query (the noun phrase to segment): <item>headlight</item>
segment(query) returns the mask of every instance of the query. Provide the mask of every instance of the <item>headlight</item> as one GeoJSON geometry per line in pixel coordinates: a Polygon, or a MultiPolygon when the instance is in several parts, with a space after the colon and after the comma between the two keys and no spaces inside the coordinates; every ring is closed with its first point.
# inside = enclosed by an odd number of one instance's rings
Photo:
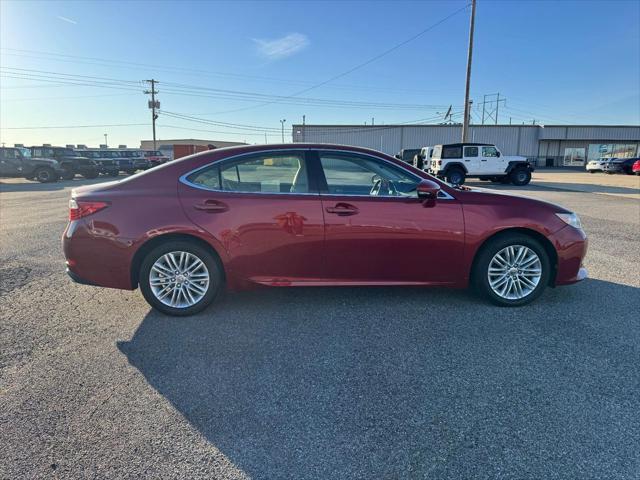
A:
{"type": "Polygon", "coordinates": [[[583,228],[582,227],[580,219],[577,214],[573,213],[556,213],[556,216],[572,227],[579,229],[583,228]]]}

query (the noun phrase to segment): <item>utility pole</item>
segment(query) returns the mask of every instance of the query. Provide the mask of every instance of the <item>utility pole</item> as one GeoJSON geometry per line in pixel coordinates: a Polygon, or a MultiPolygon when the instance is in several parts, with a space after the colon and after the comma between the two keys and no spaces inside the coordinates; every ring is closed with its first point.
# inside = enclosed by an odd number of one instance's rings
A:
{"type": "Polygon", "coordinates": [[[284,125],[286,121],[286,119],[282,119],[280,120],[282,132],[282,143],[286,143],[284,141],[284,125]]]}
{"type": "Polygon", "coordinates": [[[303,115],[302,118],[302,123],[303,127],[302,132],[302,139],[303,143],[305,142],[306,132],[306,115],[303,115]]]}
{"type": "Polygon", "coordinates": [[[155,90],[155,84],[158,83],[155,79],[145,81],[151,84],[151,90],[144,91],[145,94],[151,94],[151,99],[148,103],[149,108],[152,110],[152,118],[153,140],[153,149],[155,150],[157,149],[156,142],[156,127],[155,123],[158,116],[155,110],[160,108],[160,102],[155,100],[155,95],[160,92],[155,90]]]}
{"type": "Polygon", "coordinates": [[[374,117],[372,117],[371,121],[371,125],[374,126],[374,117]]]}
{"type": "Polygon", "coordinates": [[[107,139],[108,135],[107,133],[104,133],[105,142],[105,146],[107,146],[108,148],[108,143],[107,139]]]}
{"type": "Polygon", "coordinates": [[[473,43],[474,27],[476,4],[476,0],[472,0],[471,7],[471,14],[469,36],[468,53],[466,77],[464,112],[464,116],[462,130],[462,142],[467,142],[469,126],[470,106],[469,98],[470,90],[471,69],[472,61],[473,43]]]}

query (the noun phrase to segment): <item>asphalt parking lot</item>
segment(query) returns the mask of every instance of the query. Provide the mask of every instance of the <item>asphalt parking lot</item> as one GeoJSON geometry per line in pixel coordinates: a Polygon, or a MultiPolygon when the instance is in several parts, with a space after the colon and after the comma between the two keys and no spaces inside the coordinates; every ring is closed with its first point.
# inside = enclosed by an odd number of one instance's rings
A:
{"type": "Polygon", "coordinates": [[[89,182],[80,180],[48,184],[3,179],[0,195],[0,478],[215,478],[294,479],[499,478],[536,479],[601,478],[634,479],[640,478],[640,178],[537,171],[532,184],[523,188],[476,183],[559,203],[579,213],[590,241],[586,264],[591,278],[577,285],[548,290],[535,304],[518,309],[497,309],[467,292],[411,288],[267,289],[228,295],[201,315],[182,319],[165,317],[150,310],[138,291],[126,292],[75,285],[65,275],[60,243],[71,187],[89,182]]]}

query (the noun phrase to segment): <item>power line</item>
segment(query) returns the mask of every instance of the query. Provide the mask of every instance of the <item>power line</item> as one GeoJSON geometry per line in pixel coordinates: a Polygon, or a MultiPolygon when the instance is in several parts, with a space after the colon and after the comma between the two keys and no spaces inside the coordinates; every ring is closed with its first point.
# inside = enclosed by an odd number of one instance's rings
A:
{"type": "MultiPolygon", "coordinates": [[[[336,99],[327,99],[303,97],[293,98],[289,96],[276,95],[254,92],[231,90],[168,82],[162,84],[167,86],[163,92],[168,94],[232,100],[245,101],[261,101],[269,103],[280,103],[296,105],[336,107],[343,108],[390,109],[423,110],[444,108],[446,104],[407,104],[359,101],[336,99]]],[[[0,71],[5,70],[11,70],[1,74],[6,78],[32,79],[42,81],[61,82],[71,85],[91,86],[130,91],[139,91],[137,86],[141,81],[117,79],[102,77],[70,74],[30,69],[15,69],[11,67],[0,67],[0,71]]],[[[211,115],[220,113],[216,112],[211,115]]]]}
{"type": "MultiPolygon", "coordinates": [[[[183,73],[201,76],[217,76],[244,79],[304,86],[314,84],[310,81],[285,79],[281,78],[233,73],[171,66],[133,62],[102,58],[60,54],[56,53],[33,50],[6,48],[2,47],[0,50],[7,52],[24,52],[36,55],[27,55],[16,53],[4,53],[4,55],[9,55],[19,57],[42,59],[63,62],[94,65],[111,67],[116,66],[129,69],[146,70],[150,68],[161,71],[165,71],[175,73],[183,73]],[[94,60],[102,63],[85,61],[87,60],[94,60]],[[63,57],[63,59],[54,57],[63,57]]],[[[361,90],[365,89],[370,90],[392,92],[399,92],[423,95],[429,93],[437,93],[433,91],[399,89],[395,87],[393,89],[352,84],[333,84],[332,88],[356,89],[361,90]]]]}
{"type": "Polygon", "coordinates": [[[104,124],[82,125],[51,126],[39,126],[17,127],[0,127],[0,129],[5,130],[15,130],[48,129],[60,129],[83,128],[113,127],[118,127],[139,126],[148,125],[145,123],[124,123],[120,124],[104,124]]]}
{"type": "MultiPolygon", "coordinates": [[[[422,36],[466,9],[471,4],[466,5],[431,25],[418,33],[375,56],[345,71],[330,78],[287,96],[288,98],[295,97],[313,90],[332,82],[366,66],[374,62],[398,49],[422,36]]],[[[256,105],[218,113],[230,113],[268,105],[278,102],[273,101],[256,105]]]]}

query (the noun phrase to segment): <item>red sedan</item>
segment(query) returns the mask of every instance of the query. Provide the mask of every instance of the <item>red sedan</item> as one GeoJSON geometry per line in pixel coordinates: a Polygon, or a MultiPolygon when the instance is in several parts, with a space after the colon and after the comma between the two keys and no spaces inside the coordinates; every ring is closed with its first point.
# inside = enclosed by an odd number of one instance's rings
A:
{"type": "Polygon", "coordinates": [[[368,149],[335,145],[290,144],[234,147],[198,153],[122,180],[77,188],[72,192],[69,223],[62,237],[68,273],[76,282],[120,289],[140,289],[151,306],[170,315],[189,315],[205,309],[222,289],[239,290],[257,286],[416,285],[464,288],[471,284],[497,305],[522,306],[538,297],[545,287],[575,283],[587,277],[582,262],[588,245],[577,215],[561,207],[536,200],[465,187],[453,187],[393,157],[368,149]]]}

